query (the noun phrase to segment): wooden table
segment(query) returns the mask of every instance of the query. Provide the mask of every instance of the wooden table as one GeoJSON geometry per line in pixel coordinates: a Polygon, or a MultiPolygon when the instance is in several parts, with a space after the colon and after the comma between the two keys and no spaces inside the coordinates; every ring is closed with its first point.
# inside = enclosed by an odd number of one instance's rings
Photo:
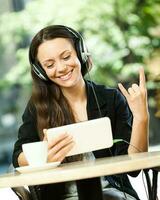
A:
{"type": "Polygon", "coordinates": [[[140,153],[129,155],[118,156],[110,158],[103,158],[97,159],[93,161],[83,161],[63,164],[58,167],[54,169],[45,170],[41,171],[34,172],[22,174],[17,173],[17,172],[6,174],[0,176],[0,187],[15,187],[27,185],[29,186],[34,185],[63,182],[68,181],[85,179],[98,177],[106,175],[111,175],[116,174],[133,171],[141,169],[147,169],[156,167],[160,167],[160,151],[155,151],[157,152],[152,152],[140,153]]]}

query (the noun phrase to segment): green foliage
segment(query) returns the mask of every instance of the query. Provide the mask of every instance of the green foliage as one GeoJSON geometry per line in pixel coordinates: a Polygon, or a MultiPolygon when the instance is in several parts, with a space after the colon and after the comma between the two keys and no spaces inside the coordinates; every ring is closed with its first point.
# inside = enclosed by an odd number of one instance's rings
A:
{"type": "Polygon", "coordinates": [[[147,86],[149,91],[157,89],[156,102],[154,97],[150,95],[149,100],[150,107],[156,107],[157,115],[160,118],[160,93],[158,84],[160,79],[156,79],[154,75],[160,76],[160,61],[159,57],[160,47],[160,1],[158,0],[95,0],[82,0],[78,1],[72,0],[35,0],[28,2],[24,10],[17,12],[9,12],[0,15],[0,72],[1,76],[0,83],[0,102],[1,106],[0,115],[0,133],[5,135],[10,133],[12,135],[15,133],[21,118],[22,113],[30,95],[32,85],[30,73],[30,67],[28,59],[28,50],[29,44],[33,36],[42,28],[48,25],[55,24],[63,24],[74,28],[82,33],[92,57],[94,65],[91,71],[91,77],[98,82],[113,87],[117,87],[117,82],[123,82],[129,84],[138,80],[138,69],[142,64],[145,68],[147,76],[147,86]],[[8,121],[3,123],[8,115],[16,118],[15,123],[11,126],[8,121]]]}
{"type": "MultiPolygon", "coordinates": [[[[94,61],[94,67],[92,71],[92,77],[99,82],[101,82],[114,87],[118,81],[130,81],[134,71],[137,73],[135,66],[144,65],[145,67],[145,61],[160,44],[160,36],[155,34],[157,28],[160,21],[160,6],[159,1],[141,1],[131,0],[133,1],[123,0],[120,1],[116,0],[100,0],[87,0],[79,1],[69,0],[65,2],[62,0],[49,1],[51,0],[37,0],[27,4],[25,10],[18,12],[4,13],[0,19],[0,36],[1,40],[0,45],[1,56],[5,49],[9,48],[10,44],[15,43],[15,55],[12,56],[16,59],[16,64],[11,63],[8,71],[1,82],[0,86],[5,85],[4,82],[10,84],[17,82],[21,84],[31,84],[31,79],[29,74],[28,51],[29,42],[33,35],[42,28],[47,25],[54,24],[62,24],[70,26],[78,30],[83,34],[94,61]]],[[[0,68],[4,67],[2,62],[0,64],[0,68]]]]}

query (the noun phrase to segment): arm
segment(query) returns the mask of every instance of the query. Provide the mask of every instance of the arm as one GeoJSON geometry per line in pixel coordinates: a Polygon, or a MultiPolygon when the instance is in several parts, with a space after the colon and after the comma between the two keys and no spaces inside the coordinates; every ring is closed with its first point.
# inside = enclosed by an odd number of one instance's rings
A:
{"type": "Polygon", "coordinates": [[[145,118],[140,121],[139,121],[135,119],[133,119],[133,126],[132,130],[130,143],[133,145],[132,147],[131,144],[128,149],[128,154],[141,152],[145,152],[148,151],[148,128],[149,130],[148,125],[149,121],[148,117],[146,120],[145,118]],[[133,147],[134,146],[136,147],[138,148],[136,149],[133,147]]]}
{"type": "MultiPolygon", "coordinates": [[[[14,167],[29,165],[22,150],[22,144],[31,142],[35,142],[40,140],[40,137],[39,137],[36,125],[36,114],[33,106],[28,105],[22,117],[23,123],[19,129],[18,135],[18,139],[15,144],[14,146],[14,150],[12,158],[14,167]]],[[[48,144],[48,162],[62,161],[74,145],[73,139],[67,134],[63,134],[55,138],[55,140],[48,144]]],[[[44,129],[44,136],[45,134],[46,136],[46,129],[44,129]]],[[[44,139],[45,140],[47,140],[47,137],[45,136],[44,139]]]]}
{"type": "Polygon", "coordinates": [[[35,112],[34,107],[30,105],[30,103],[29,102],[22,116],[22,120],[23,122],[18,131],[18,138],[16,142],[15,143],[12,158],[13,165],[14,167],[23,166],[28,164],[26,160],[22,151],[22,144],[31,142],[35,142],[40,140],[36,127],[36,116],[35,112]]]}
{"type": "Polygon", "coordinates": [[[18,162],[19,166],[24,166],[28,165],[28,163],[25,157],[23,152],[21,152],[18,157],[18,162]]]}
{"type": "MultiPolygon", "coordinates": [[[[48,149],[48,155],[47,162],[54,162],[58,161],[62,162],[68,153],[73,147],[74,145],[74,141],[73,143],[72,137],[65,133],[59,136],[58,135],[56,139],[55,137],[55,140],[50,143],[49,142],[48,149]]],[[[24,166],[28,165],[28,163],[23,152],[21,152],[18,157],[18,165],[20,166],[24,166]]]]}
{"type": "Polygon", "coordinates": [[[128,152],[128,154],[136,153],[141,151],[143,152],[148,151],[148,142],[149,116],[147,102],[147,92],[145,82],[145,77],[143,68],[141,68],[139,72],[139,85],[135,84],[132,84],[132,87],[129,88],[128,91],[121,85],[123,84],[118,84],[119,88],[123,94],[126,98],[131,111],[132,111],[133,117],[133,121],[131,137],[130,141],[131,145],[129,145],[128,152]],[[137,149],[136,150],[133,146],[137,147],[137,149]]]}

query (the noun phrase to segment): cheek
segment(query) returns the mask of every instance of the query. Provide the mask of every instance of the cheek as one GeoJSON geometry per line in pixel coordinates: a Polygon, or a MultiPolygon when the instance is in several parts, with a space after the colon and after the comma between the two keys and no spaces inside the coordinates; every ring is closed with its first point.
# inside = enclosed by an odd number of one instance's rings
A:
{"type": "Polygon", "coordinates": [[[69,65],[75,68],[80,68],[81,70],[81,64],[78,58],[76,58],[71,60],[68,62],[68,66],[69,65]]]}
{"type": "Polygon", "coordinates": [[[52,77],[55,73],[53,69],[49,69],[51,70],[46,70],[46,73],[48,77],[52,77]]]}

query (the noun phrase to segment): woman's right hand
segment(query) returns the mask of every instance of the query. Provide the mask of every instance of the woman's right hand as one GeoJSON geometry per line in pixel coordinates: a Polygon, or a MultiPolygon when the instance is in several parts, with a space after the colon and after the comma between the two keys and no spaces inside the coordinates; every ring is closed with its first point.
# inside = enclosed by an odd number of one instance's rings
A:
{"type": "MultiPolygon", "coordinates": [[[[73,147],[75,143],[74,144],[73,138],[72,136],[66,133],[63,133],[55,137],[52,141],[48,143],[48,155],[47,162],[54,162],[58,161],[62,162],[68,153],[73,147]]],[[[47,130],[45,128],[44,133],[44,140],[47,140],[46,133],[47,130]]]]}

